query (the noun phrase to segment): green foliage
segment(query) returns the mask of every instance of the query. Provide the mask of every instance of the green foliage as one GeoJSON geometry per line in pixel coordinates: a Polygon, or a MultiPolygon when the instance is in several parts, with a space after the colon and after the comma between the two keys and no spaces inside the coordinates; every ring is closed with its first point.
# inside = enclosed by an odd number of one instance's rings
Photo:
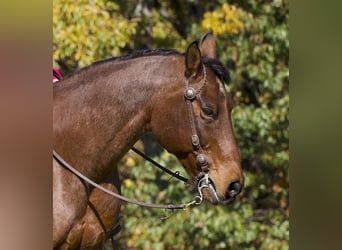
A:
{"type": "MultiPolygon", "coordinates": [[[[289,222],[283,219],[282,213],[276,209],[255,212],[251,203],[246,199],[242,199],[227,207],[204,204],[200,206],[179,211],[171,212],[155,209],[148,209],[129,204],[125,204],[124,215],[124,234],[119,235],[119,241],[122,247],[126,249],[231,249],[288,249],[289,229],[289,222]]],[[[161,172],[149,163],[144,163],[132,166],[126,164],[137,156],[130,154],[124,158],[121,168],[124,169],[124,175],[128,174],[123,182],[123,195],[144,201],[167,204],[187,203],[197,194],[191,192],[180,182],[161,172]]],[[[181,175],[186,175],[174,156],[164,152],[154,159],[174,171],[180,171],[181,175]]]]}
{"type": "MultiPolygon", "coordinates": [[[[65,0],[54,0],[53,17],[54,32],[53,49],[55,66],[61,67],[65,73],[86,65],[94,61],[126,53],[134,49],[149,48],[174,48],[184,52],[189,42],[200,39],[206,31],[212,30],[217,38],[218,59],[229,68],[232,82],[226,89],[232,94],[236,105],[232,113],[232,117],[236,138],[240,149],[245,177],[245,188],[239,199],[229,207],[206,205],[169,214],[159,210],[142,208],[127,204],[123,213],[124,219],[124,231],[118,235],[122,247],[130,249],[288,249],[289,231],[289,195],[288,191],[289,151],[289,79],[288,0],[267,1],[263,0],[175,1],[160,0],[154,1],[77,1],[65,0]]],[[[166,176],[134,156],[130,152],[123,160],[120,169],[123,179],[121,187],[125,196],[148,202],[165,203],[185,203],[190,201],[194,195],[182,184],[166,176]]],[[[178,170],[185,174],[174,157],[165,152],[155,159],[174,170],[178,170]]],[[[109,243],[106,249],[111,249],[109,243]]]]}
{"type": "Polygon", "coordinates": [[[242,160],[246,176],[250,176],[246,180],[245,196],[254,206],[254,210],[260,209],[265,210],[276,207],[282,213],[281,221],[288,221],[289,206],[288,201],[288,190],[289,182],[288,178],[289,156],[288,132],[289,122],[289,80],[288,57],[289,44],[288,39],[288,1],[259,1],[249,0],[240,5],[240,1],[232,1],[238,11],[242,9],[238,16],[243,21],[244,27],[243,31],[237,34],[230,34],[226,33],[221,35],[218,43],[220,58],[229,67],[233,83],[228,89],[233,95],[236,105],[232,115],[236,136],[241,152],[242,160]],[[228,41],[229,46],[223,45],[221,41],[228,41]]]}
{"type": "Polygon", "coordinates": [[[97,60],[120,55],[121,49],[125,47],[130,40],[130,36],[136,32],[136,22],[125,19],[120,13],[120,9],[119,5],[111,1],[96,0],[92,1],[88,1],[84,0],[75,2],[71,0],[53,0],[53,26],[54,30],[53,47],[53,56],[55,61],[59,63],[62,68],[66,71],[79,67],[84,67],[97,60]]]}

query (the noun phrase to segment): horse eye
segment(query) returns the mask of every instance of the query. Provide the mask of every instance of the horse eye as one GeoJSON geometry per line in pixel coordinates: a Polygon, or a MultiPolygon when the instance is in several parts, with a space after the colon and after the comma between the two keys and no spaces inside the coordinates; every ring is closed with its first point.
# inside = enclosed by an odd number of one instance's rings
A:
{"type": "Polygon", "coordinates": [[[216,118],[216,115],[212,109],[205,107],[206,108],[202,108],[203,113],[207,116],[211,117],[212,118],[216,118]]]}

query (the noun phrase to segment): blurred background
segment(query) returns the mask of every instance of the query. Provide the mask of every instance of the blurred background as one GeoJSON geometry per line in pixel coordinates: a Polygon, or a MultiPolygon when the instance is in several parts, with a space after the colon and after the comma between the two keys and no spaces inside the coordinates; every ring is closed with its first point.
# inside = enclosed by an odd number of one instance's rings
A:
{"type": "MultiPolygon", "coordinates": [[[[218,59],[228,68],[232,80],[227,89],[233,95],[235,106],[232,115],[235,134],[240,149],[245,177],[245,189],[234,204],[224,207],[205,204],[198,207],[170,214],[160,210],[142,208],[129,204],[124,205],[123,213],[123,229],[116,237],[120,244],[121,249],[288,249],[289,233],[289,39],[289,2],[285,0],[190,1],[142,0],[115,1],[95,0],[91,1],[53,0],[53,66],[61,69],[63,74],[68,74],[95,61],[129,53],[136,49],[172,48],[184,53],[189,43],[195,40],[199,41],[207,31],[212,31],[216,37],[218,59]]],[[[182,184],[159,171],[130,152],[121,160],[122,191],[125,196],[147,202],[172,203],[189,202],[194,195],[182,184]]],[[[183,169],[174,157],[158,147],[149,134],[137,145],[156,160],[171,169],[186,175],[183,169]]],[[[111,249],[110,241],[105,248],[111,249]]]]}

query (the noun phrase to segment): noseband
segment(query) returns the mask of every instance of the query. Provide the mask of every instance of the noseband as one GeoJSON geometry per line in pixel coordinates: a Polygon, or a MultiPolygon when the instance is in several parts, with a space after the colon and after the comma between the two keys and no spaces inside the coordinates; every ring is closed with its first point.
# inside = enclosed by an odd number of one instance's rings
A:
{"type": "Polygon", "coordinates": [[[208,161],[206,156],[203,152],[198,134],[196,129],[193,111],[192,103],[196,98],[199,93],[205,88],[207,79],[206,70],[203,64],[203,79],[201,85],[197,90],[192,87],[189,87],[189,80],[190,79],[186,78],[185,83],[185,88],[184,95],[187,106],[187,108],[191,130],[192,135],[191,138],[192,145],[197,155],[196,158],[196,164],[201,170],[195,178],[195,185],[196,183],[199,195],[194,198],[198,200],[198,205],[201,203],[203,198],[202,189],[207,188],[212,198],[214,198],[217,204],[219,201],[218,197],[212,181],[209,177],[209,166],[208,161]]]}

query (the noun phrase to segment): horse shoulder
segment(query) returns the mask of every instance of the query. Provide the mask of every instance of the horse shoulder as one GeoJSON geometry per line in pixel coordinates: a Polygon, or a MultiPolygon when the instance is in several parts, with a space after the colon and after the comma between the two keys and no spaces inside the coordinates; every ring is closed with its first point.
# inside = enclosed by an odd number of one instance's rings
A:
{"type": "Polygon", "coordinates": [[[83,183],[74,175],[62,167],[54,160],[53,163],[53,204],[54,208],[53,213],[53,243],[55,247],[62,243],[66,238],[68,234],[77,221],[83,217],[86,211],[87,205],[87,192],[85,187],[83,183]]]}

